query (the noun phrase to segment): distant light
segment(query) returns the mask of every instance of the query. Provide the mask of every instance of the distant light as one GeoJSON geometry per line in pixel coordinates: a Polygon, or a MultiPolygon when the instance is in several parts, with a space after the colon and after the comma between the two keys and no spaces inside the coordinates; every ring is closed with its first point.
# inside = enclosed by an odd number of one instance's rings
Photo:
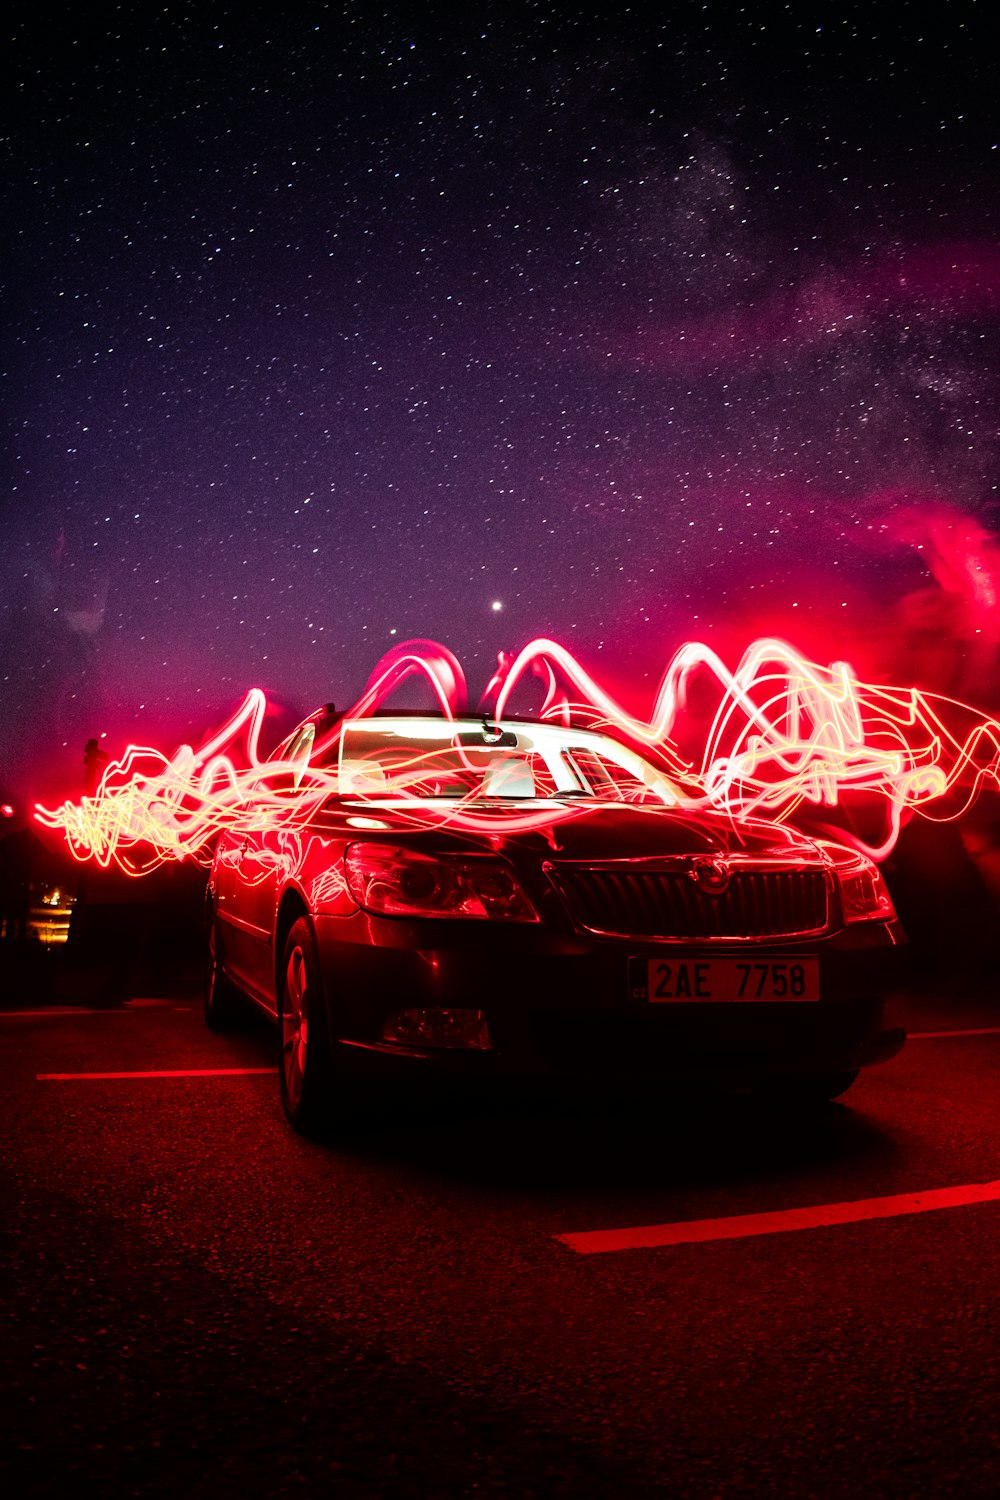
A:
{"type": "Polygon", "coordinates": [[[12,818],[14,815],[15,809],[10,803],[0,804],[0,818],[12,818]]]}
{"type": "Polygon", "coordinates": [[[502,601],[498,600],[494,600],[491,605],[492,612],[500,612],[503,607],[502,601]]]}

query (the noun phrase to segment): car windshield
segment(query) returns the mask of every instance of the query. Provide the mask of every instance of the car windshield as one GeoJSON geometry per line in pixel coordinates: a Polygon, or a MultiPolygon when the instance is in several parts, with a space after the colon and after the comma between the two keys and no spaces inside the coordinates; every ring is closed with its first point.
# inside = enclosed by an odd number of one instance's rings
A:
{"type": "Polygon", "coordinates": [[[680,792],[658,771],[626,748],[597,735],[545,725],[508,724],[498,729],[439,721],[367,721],[347,723],[342,737],[338,779],[340,794],[371,799],[428,798],[525,801],[567,796],[654,805],[675,804],[680,792]]]}

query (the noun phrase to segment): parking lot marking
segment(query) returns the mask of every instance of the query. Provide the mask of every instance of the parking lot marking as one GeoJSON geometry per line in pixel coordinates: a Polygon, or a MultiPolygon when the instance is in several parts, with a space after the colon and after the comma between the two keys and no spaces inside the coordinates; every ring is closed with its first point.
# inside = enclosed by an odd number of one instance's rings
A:
{"type": "Polygon", "coordinates": [[[36,1075],[36,1081],[117,1080],[178,1078],[223,1076],[272,1075],[278,1071],[275,1067],[262,1068],[215,1068],[199,1069],[53,1073],[40,1073],[36,1075]]]}
{"type": "Polygon", "coordinates": [[[556,1235],[556,1239],[582,1255],[621,1250],[670,1246],[758,1236],[795,1230],[817,1228],[899,1216],[1000,1200],[1000,1180],[855,1201],[728,1217],[556,1235]]]}
{"type": "Polygon", "coordinates": [[[919,1032],[908,1032],[908,1040],[946,1038],[970,1036],[995,1035],[1000,1035],[1000,1027],[985,1027],[981,1028],[969,1028],[950,1030],[919,1032]]]}
{"type": "Polygon", "coordinates": [[[65,1006],[18,1010],[0,1010],[0,1018],[42,1018],[84,1015],[121,1015],[130,1013],[123,1009],[112,1007],[77,1007],[65,1006]]]}

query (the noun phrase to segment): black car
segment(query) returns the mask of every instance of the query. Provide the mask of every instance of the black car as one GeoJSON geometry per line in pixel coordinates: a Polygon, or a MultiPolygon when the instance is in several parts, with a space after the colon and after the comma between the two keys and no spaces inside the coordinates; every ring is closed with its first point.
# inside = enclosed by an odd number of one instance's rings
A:
{"type": "Polygon", "coordinates": [[[215,854],[208,888],[210,955],[204,1010],[210,1027],[224,1026],[247,997],[280,1023],[281,1095],[290,1122],[303,1131],[348,1113],[358,1099],[407,1076],[428,1088],[441,1076],[477,1082],[608,1079],[704,1082],[777,1091],[794,1099],[831,1099],[845,1092],[862,1068],[895,1055],[906,1033],[886,1024],[886,999],[898,984],[904,937],[879,869],[856,851],[773,823],[734,819],[613,737],[552,723],[398,714],[328,723],[320,712],[299,727],[263,768],[244,831],[223,835],[215,854]]]}

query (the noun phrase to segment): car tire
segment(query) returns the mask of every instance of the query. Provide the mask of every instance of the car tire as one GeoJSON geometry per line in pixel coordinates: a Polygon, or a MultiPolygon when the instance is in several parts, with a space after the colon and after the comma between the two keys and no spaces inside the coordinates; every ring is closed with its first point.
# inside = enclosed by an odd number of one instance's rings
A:
{"type": "Polygon", "coordinates": [[[326,1003],[314,932],[309,919],[300,916],[291,927],[283,949],[278,989],[280,1049],[279,1073],[282,1105],[291,1126],[304,1135],[324,1133],[335,1125],[348,1123],[351,1114],[350,1097],[345,1084],[337,1077],[330,1040],[326,1003]]]}
{"type": "Polygon", "coordinates": [[[821,1105],[838,1099],[852,1086],[859,1076],[859,1070],[846,1070],[838,1072],[782,1080],[762,1086],[757,1091],[760,1096],[780,1106],[805,1107],[821,1105]]]}
{"type": "Polygon", "coordinates": [[[211,914],[208,925],[208,939],[203,991],[203,1011],[206,1024],[213,1031],[230,1030],[246,1018],[246,1004],[241,994],[224,973],[222,965],[222,950],[218,924],[215,917],[211,914]]]}

